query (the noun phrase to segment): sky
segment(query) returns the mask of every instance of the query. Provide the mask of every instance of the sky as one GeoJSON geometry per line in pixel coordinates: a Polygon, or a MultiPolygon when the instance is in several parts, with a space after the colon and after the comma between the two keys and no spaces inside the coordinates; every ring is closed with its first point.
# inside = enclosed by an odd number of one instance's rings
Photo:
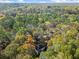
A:
{"type": "Polygon", "coordinates": [[[79,0],[0,0],[0,3],[79,3],[79,0]]]}

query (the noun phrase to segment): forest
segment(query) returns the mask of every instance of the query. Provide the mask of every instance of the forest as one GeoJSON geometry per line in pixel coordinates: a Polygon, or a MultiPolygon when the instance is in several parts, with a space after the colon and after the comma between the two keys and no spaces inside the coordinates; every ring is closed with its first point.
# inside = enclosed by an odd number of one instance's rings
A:
{"type": "Polygon", "coordinates": [[[5,4],[7,3],[3,4],[4,3],[0,4],[0,59],[79,59],[79,6],[75,6],[69,5],[71,6],[65,5],[58,6],[60,5],[58,4],[55,5],[51,4],[18,4],[5,4]]]}

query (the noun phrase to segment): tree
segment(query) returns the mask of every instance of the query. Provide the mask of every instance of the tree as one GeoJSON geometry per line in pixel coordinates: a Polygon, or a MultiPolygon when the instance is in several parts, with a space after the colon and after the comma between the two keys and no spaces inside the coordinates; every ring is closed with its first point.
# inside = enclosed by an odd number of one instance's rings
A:
{"type": "Polygon", "coordinates": [[[11,59],[14,59],[17,54],[17,48],[20,46],[17,44],[9,44],[5,49],[3,53],[3,54],[11,59]]]}

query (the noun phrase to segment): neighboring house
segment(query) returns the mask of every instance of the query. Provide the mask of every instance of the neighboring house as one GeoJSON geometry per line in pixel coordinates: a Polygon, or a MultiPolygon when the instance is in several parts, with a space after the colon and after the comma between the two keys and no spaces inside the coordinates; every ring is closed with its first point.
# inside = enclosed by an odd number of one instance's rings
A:
{"type": "Polygon", "coordinates": [[[5,16],[4,13],[0,12],[0,17],[4,17],[5,16]]]}

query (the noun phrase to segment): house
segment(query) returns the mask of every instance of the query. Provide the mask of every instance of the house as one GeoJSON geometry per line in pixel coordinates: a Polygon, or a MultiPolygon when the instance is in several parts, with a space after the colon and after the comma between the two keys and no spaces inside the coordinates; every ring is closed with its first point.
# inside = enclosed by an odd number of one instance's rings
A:
{"type": "Polygon", "coordinates": [[[5,16],[4,13],[0,12],[0,17],[4,17],[5,16]]]}

